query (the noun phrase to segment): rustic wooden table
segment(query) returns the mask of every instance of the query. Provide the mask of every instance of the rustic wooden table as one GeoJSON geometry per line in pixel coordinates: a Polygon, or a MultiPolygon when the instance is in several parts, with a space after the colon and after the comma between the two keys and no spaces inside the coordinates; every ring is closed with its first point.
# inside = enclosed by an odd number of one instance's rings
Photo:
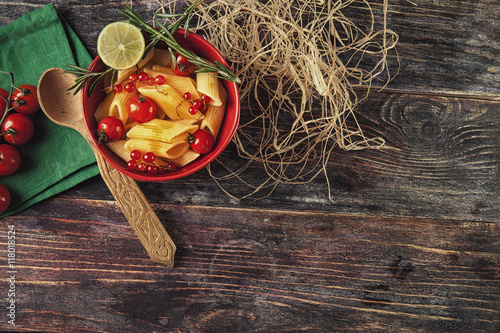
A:
{"type": "MultiPolygon", "coordinates": [[[[177,247],[174,269],[152,263],[99,176],[1,221],[0,246],[7,247],[7,225],[16,225],[18,265],[16,328],[20,331],[75,332],[311,332],[344,331],[375,332],[500,332],[500,323],[500,38],[500,3],[495,0],[436,1],[414,0],[416,7],[404,0],[389,1],[388,23],[399,35],[400,72],[383,93],[373,93],[358,109],[360,123],[367,131],[380,135],[400,150],[335,151],[329,166],[333,203],[328,200],[324,178],[305,185],[278,186],[270,197],[259,200],[234,200],[224,194],[205,170],[184,179],[159,184],[139,183],[177,247]]],[[[95,41],[102,26],[121,17],[122,0],[53,1],[56,8],[75,30],[92,55],[96,56],[95,41]]],[[[0,5],[0,27],[50,2],[43,0],[22,1],[7,0],[0,5]]],[[[151,16],[159,1],[134,1],[134,8],[142,14],[151,16]]],[[[0,330],[9,330],[4,302],[0,330]]],[[[7,283],[4,278],[2,299],[7,299],[7,283]]],[[[381,0],[373,3],[376,13],[380,14],[381,0]]],[[[256,178],[262,177],[260,170],[254,170],[256,178]]]]}

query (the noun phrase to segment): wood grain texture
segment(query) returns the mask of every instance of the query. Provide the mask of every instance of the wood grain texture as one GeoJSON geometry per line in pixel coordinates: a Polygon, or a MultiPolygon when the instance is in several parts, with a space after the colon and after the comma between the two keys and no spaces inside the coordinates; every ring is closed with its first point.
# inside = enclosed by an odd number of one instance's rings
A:
{"type": "MultiPolygon", "coordinates": [[[[125,220],[117,218],[119,211],[113,203],[54,198],[35,206],[18,216],[7,218],[7,223],[15,224],[18,231],[19,277],[19,326],[60,331],[182,332],[313,331],[463,331],[492,331],[499,327],[498,260],[499,225],[495,223],[420,219],[416,218],[351,216],[345,214],[227,209],[194,206],[156,205],[159,218],[168,222],[167,229],[179,247],[175,269],[159,267],[144,259],[146,254],[125,220]]],[[[5,236],[1,237],[2,246],[6,246],[5,236]]]]}
{"type": "MultiPolygon", "coordinates": [[[[390,149],[356,151],[336,150],[327,167],[333,202],[329,201],[325,177],[319,177],[307,184],[278,186],[269,198],[234,200],[226,196],[205,170],[184,178],[164,183],[138,183],[177,247],[175,269],[153,264],[103,181],[97,176],[63,193],[0,221],[0,248],[7,248],[7,226],[15,225],[17,265],[17,331],[72,332],[465,332],[500,332],[500,143],[499,82],[499,1],[489,0],[425,0],[419,1],[391,0],[387,17],[390,28],[400,35],[398,54],[390,54],[390,71],[398,74],[383,93],[373,93],[357,107],[356,115],[366,135],[384,137],[390,149]]],[[[79,35],[91,54],[96,56],[95,41],[100,30],[106,24],[122,17],[115,11],[122,8],[123,1],[98,1],[54,0],[53,4],[79,35]]],[[[0,27],[45,4],[46,0],[3,1],[0,10],[0,27]]],[[[134,9],[147,16],[157,9],[158,1],[133,1],[134,9]]],[[[258,182],[264,178],[262,168],[253,167],[245,176],[258,182]]],[[[235,150],[231,145],[219,159],[226,163],[235,161],[235,150]]],[[[238,193],[245,193],[248,189],[238,182],[225,184],[238,193]]],[[[6,276],[7,250],[0,251],[4,280],[6,276]]],[[[1,310],[0,331],[12,330],[1,310]]],[[[382,0],[371,1],[375,15],[380,16],[382,0]]],[[[360,6],[352,8],[360,21],[367,11],[360,6]]],[[[7,304],[6,283],[1,303],[7,304]]],[[[215,162],[213,172],[223,173],[215,162]]]]}

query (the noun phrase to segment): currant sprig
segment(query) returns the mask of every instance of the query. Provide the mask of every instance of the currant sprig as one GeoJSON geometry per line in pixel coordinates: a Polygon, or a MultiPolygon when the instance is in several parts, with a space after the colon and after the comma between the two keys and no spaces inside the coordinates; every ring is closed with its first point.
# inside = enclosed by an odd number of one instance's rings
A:
{"type": "Polygon", "coordinates": [[[172,171],[177,169],[177,165],[173,162],[169,162],[165,165],[162,165],[157,162],[155,154],[151,152],[147,152],[143,154],[137,149],[130,152],[130,159],[127,163],[127,169],[131,171],[146,172],[151,175],[159,175],[163,174],[168,171],[172,171]]]}

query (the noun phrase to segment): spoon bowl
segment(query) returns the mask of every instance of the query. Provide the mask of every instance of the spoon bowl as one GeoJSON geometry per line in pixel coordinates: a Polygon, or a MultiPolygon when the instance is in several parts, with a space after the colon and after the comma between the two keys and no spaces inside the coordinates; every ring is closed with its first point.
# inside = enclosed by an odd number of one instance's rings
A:
{"type": "Polygon", "coordinates": [[[81,98],[81,94],[74,94],[66,89],[74,84],[75,76],[65,73],[63,69],[58,68],[54,68],[45,72],[40,81],[38,92],[40,96],[39,101],[42,109],[49,119],[55,123],[62,126],[73,127],[73,125],[83,120],[83,114],[80,109],[81,98]]]}

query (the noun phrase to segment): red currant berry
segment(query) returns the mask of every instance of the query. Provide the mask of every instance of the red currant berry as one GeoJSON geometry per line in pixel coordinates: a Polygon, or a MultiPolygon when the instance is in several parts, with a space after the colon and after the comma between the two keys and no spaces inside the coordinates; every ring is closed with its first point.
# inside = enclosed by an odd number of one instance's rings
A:
{"type": "Polygon", "coordinates": [[[166,169],[162,167],[159,167],[158,170],[157,175],[162,175],[166,173],[166,169]]]}
{"type": "Polygon", "coordinates": [[[148,152],[144,154],[142,158],[143,158],[144,162],[149,163],[153,163],[155,159],[155,157],[154,153],[150,152],[148,152]]]}
{"type": "Polygon", "coordinates": [[[162,75],[157,75],[154,80],[157,85],[163,85],[165,82],[166,81],[164,76],[162,75]]]}
{"type": "Polygon", "coordinates": [[[188,110],[188,111],[191,115],[195,115],[198,111],[198,109],[196,107],[192,106],[190,106],[188,110]]]}
{"type": "Polygon", "coordinates": [[[139,79],[137,74],[133,73],[129,75],[128,80],[134,82],[139,80],[137,79],[139,79]]]}
{"type": "Polygon", "coordinates": [[[127,83],[126,83],[124,88],[125,90],[126,91],[130,93],[134,92],[136,89],[136,87],[134,83],[133,82],[129,82],[127,83]]]}
{"type": "Polygon", "coordinates": [[[127,169],[131,171],[134,171],[136,168],[136,162],[135,160],[131,160],[127,162],[127,169]]]}
{"type": "Polygon", "coordinates": [[[183,97],[184,97],[185,100],[190,100],[192,96],[190,92],[185,92],[183,97]]]}
{"type": "Polygon", "coordinates": [[[136,165],[136,170],[140,172],[145,172],[147,169],[147,165],[144,163],[140,163],[136,165]]]}
{"type": "Polygon", "coordinates": [[[177,165],[173,162],[169,162],[167,165],[167,169],[171,170],[175,170],[177,169],[177,165]]]}
{"type": "Polygon", "coordinates": [[[148,73],[142,72],[138,74],[138,79],[140,82],[144,82],[148,81],[149,77],[148,73]]]}
{"type": "Polygon", "coordinates": [[[147,82],[148,84],[148,85],[152,86],[155,85],[155,79],[150,77],[147,82]]]}
{"type": "Polygon", "coordinates": [[[142,155],[140,151],[136,149],[137,150],[133,150],[130,154],[131,159],[135,161],[137,161],[141,159],[142,155]]]}
{"type": "Polygon", "coordinates": [[[198,110],[203,113],[205,112],[205,104],[202,103],[199,107],[198,110]]]}
{"type": "Polygon", "coordinates": [[[154,165],[148,165],[147,168],[147,173],[152,175],[157,174],[159,170],[158,166],[154,165]]]}
{"type": "Polygon", "coordinates": [[[122,92],[123,88],[121,84],[118,84],[113,86],[113,91],[116,93],[118,93],[122,92]]]}
{"type": "Polygon", "coordinates": [[[195,100],[193,101],[193,105],[196,109],[200,109],[203,105],[203,104],[202,100],[195,100]]]}
{"type": "Polygon", "coordinates": [[[205,104],[211,103],[209,102],[212,100],[211,97],[210,97],[207,95],[202,95],[201,97],[205,104]]]}

